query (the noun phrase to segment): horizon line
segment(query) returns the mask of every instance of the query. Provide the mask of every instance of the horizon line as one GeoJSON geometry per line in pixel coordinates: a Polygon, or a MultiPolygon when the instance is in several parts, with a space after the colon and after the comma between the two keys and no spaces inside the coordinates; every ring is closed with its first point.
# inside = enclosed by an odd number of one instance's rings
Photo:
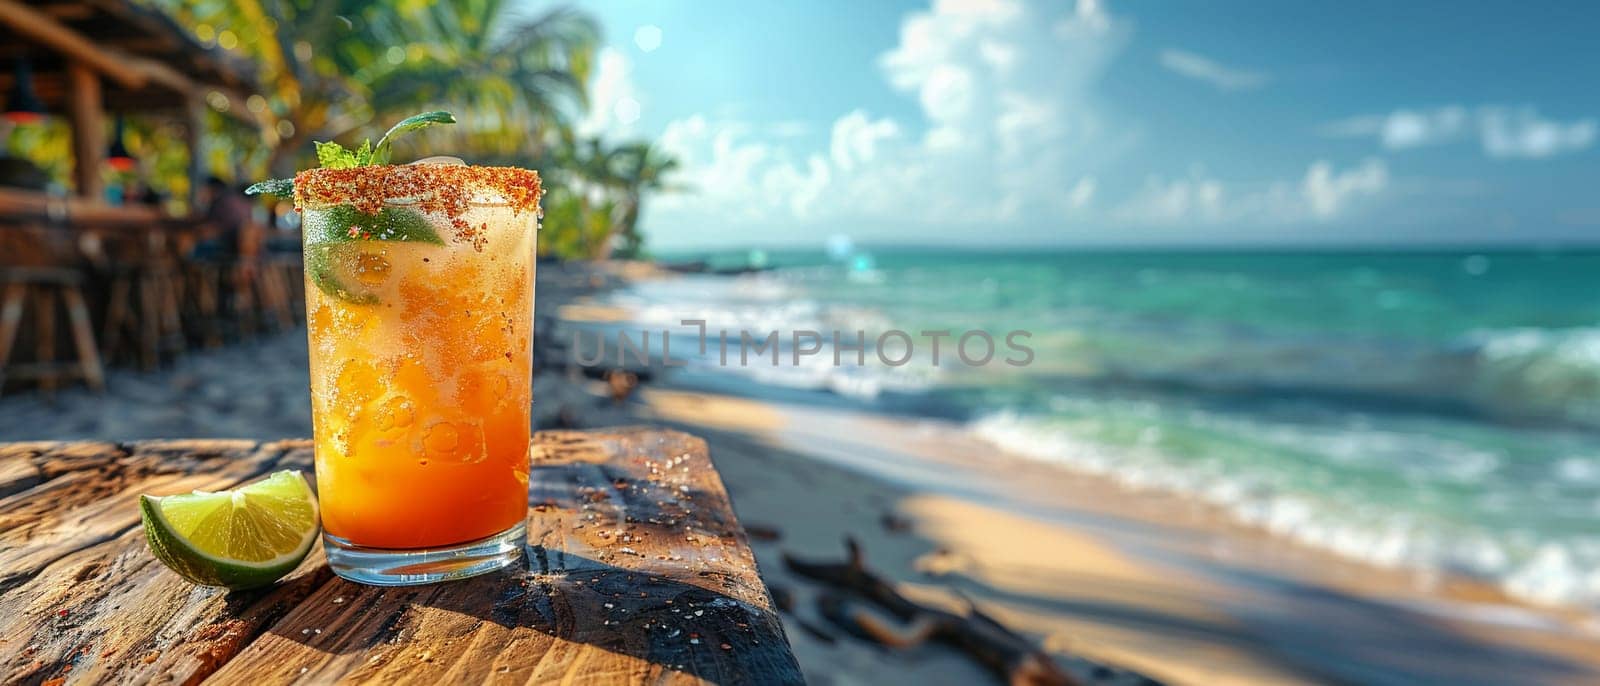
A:
{"type": "MultiPolygon", "coordinates": [[[[1177,252],[1192,253],[1250,252],[1257,253],[1356,253],[1362,254],[1491,253],[1571,253],[1600,252],[1600,239],[1588,240],[1520,242],[1400,243],[1360,242],[1336,243],[1161,243],[1139,244],[1117,243],[1028,243],[975,245],[960,243],[876,241],[856,243],[852,247],[855,251],[892,250],[965,251],[976,253],[1000,253],[1021,250],[1079,251],[1089,253],[1177,252]]],[[[718,246],[648,246],[646,252],[723,254],[758,250],[778,252],[798,251],[829,252],[824,242],[814,243],[734,244],[718,246]]]]}

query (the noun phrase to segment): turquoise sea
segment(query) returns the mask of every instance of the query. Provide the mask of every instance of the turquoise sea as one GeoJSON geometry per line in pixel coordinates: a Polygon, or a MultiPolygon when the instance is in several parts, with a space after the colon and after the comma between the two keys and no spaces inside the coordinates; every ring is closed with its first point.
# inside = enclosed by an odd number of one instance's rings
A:
{"type": "Polygon", "coordinates": [[[690,361],[702,377],[727,376],[892,411],[939,415],[1011,453],[1217,504],[1239,520],[1293,540],[1380,565],[1462,573],[1496,582],[1515,595],[1538,602],[1600,608],[1600,252],[1174,252],[910,250],[896,249],[758,254],[773,270],[735,276],[695,276],[646,284],[615,296],[638,311],[640,324],[670,326],[684,318],[706,318],[710,330],[848,331],[947,330],[1027,331],[1035,357],[1028,367],[960,365],[947,356],[936,369],[920,354],[908,365],[833,366],[829,348],[793,364],[789,346],[780,365],[722,366],[710,355],[690,361]]]}

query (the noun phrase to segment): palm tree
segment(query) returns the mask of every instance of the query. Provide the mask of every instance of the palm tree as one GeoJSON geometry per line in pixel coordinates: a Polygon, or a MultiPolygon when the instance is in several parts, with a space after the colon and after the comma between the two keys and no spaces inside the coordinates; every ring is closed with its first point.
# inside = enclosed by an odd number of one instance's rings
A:
{"type": "Polygon", "coordinates": [[[620,197],[617,206],[618,216],[612,224],[612,230],[600,243],[600,252],[595,256],[598,260],[608,258],[615,244],[614,237],[622,237],[621,254],[631,257],[638,255],[644,241],[637,229],[645,192],[678,190],[677,186],[668,183],[666,177],[679,167],[679,162],[647,141],[627,144],[617,149],[611,159],[613,178],[619,181],[620,197]]]}
{"type": "Polygon", "coordinates": [[[247,103],[230,103],[232,107],[248,107],[265,122],[261,134],[271,151],[267,159],[268,172],[279,177],[293,174],[298,155],[308,150],[312,140],[331,140],[362,126],[373,116],[362,85],[349,77],[371,58],[371,40],[366,30],[372,3],[361,0],[161,0],[162,6],[182,23],[199,30],[203,38],[236,32],[236,49],[259,66],[258,76],[267,107],[259,109],[247,103]]]}
{"type": "Polygon", "coordinates": [[[544,216],[541,229],[538,233],[538,255],[580,260],[597,253],[597,241],[609,234],[615,201],[605,197],[592,197],[569,186],[561,185],[549,189],[542,201],[544,216]]]}
{"type": "Polygon", "coordinates": [[[237,32],[237,49],[257,62],[268,107],[257,114],[267,120],[264,137],[272,151],[268,159],[269,174],[290,175],[311,141],[344,138],[361,129],[380,126],[423,109],[446,108],[456,112],[464,125],[454,128],[453,151],[485,151],[522,156],[541,151],[545,135],[563,128],[568,117],[585,105],[584,90],[599,34],[592,18],[561,8],[527,19],[517,18],[506,0],[442,0],[426,3],[376,3],[360,0],[158,0],[183,23],[219,34],[226,26],[237,32]]]}
{"type": "Polygon", "coordinates": [[[451,149],[491,152],[502,158],[538,158],[544,153],[550,139],[560,135],[587,103],[585,89],[599,36],[598,27],[588,15],[563,8],[528,18],[519,17],[507,0],[441,0],[428,3],[405,3],[403,7],[374,15],[369,32],[382,57],[364,80],[370,89],[372,109],[379,114],[400,115],[438,107],[454,108],[463,124],[440,133],[456,136],[451,149]]]}
{"type": "Polygon", "coordinates": [[[679,163],[648,142],[632,142],[611,148],[599,137],[576,140],[566,137],[552,158],[553,166],[561,172],[557,181],[573,193],[578,211],[586,216],[594,213],[603,202],[608,220],[601,222],[585,221],[584,225],[598,231],[583,242],[590,247],[585,255],[593,259],[608,259],[617,248],[620,237],[622,255],[635,256],[643,243],[637,228],[644,194],[649,191],[677,190],[668,184],[665,178],[679,163]]]}
{"type": "MultiPolygon", "coordinates": [[[[267,172],[278,177],[290,175],[315,140],[343,140],[424,109],[453,110],[462,124],[429,133],[439,147],[430,149],[427,137],[419,137],[423,153],[436,151],[468,154],[478,163],[530,165],[548,172],[547,229],[541,233],[541,254],[606,259],[615,251],[635,256],[643,243],[637,228],[645,194],[673,188],[666,178],[678,163],[645,141],[612,146],[597,138],[576,140],[571,121],[587,106],[586,86],[598,43],[598,27],[588,15],[561,8],[529,17],[517,15],[510,0],[435,0],[431,2],[374,3],[361,0],[158,0],[184,22],[220,35],[221,27],[234,27],[236,48],[259,63],[266,101],[249,105],[267,121],[267,172]]],[[[218,152],[238,162],[250,141],[227,141],[218,152]]]]}

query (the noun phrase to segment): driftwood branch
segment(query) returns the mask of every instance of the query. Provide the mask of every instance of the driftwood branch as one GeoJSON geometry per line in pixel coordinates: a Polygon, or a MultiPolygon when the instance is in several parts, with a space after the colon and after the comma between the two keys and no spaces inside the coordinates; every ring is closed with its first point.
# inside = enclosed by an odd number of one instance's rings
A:
{"type": "Polygon", "coordinates": [[[880,577],[866,568],[859,544],[853,539],[847,539],[848,559],[842,562],[804,561],[785,553],[785,563],[794,573],[835,589],[818,598],[819,609],[825,618],[854,635],[880,644],[897,648],[913,647],[931,640],[941,642],[963,651],[1015,686],[1075,686],[1080,683],[1060,668],[1051,657],[1040,650],[1028,639],[1012,631],[973,607],[964,615],[921,605],[906,598],[880,577]]]}

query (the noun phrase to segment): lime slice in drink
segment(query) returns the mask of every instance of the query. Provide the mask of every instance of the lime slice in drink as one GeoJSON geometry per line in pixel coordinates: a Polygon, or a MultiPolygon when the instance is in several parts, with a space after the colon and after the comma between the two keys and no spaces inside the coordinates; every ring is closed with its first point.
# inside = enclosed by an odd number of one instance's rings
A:
{"type": "Polygon", "coordinates": [[[141,506],[144,530],[152,553],[180,576],[197,584],[238,589],[255,588],[271,584],[294,569],[307,555],[320,532],[316,500],[300,471],[278,471],[264,480],[230,491],[193,493],[160,497],[141,495],[141,506]]]}
{"type": "Polygon", "coordinates": [[[350,304],[369,305],[379,302],[377,295],[364,288],[364,284],[356,275],[359,260],[364,253],[360,244],[350,243],[310,245],[305,250],[306,269],[312,282],[324,292],[350,304]]]}
{"type": "Polygon", "coordinates": [[[348,205],[336,205],[331,207],[306,211],[304,221],[306,271],[313,283],[326,294],[352,304],[371,305],[380,301],[374,290],[382,280],[382,272],[377,269],[383,248],[401,243],[443,246],[443,242],[429,220],[415,210],[385,205],[376,215],[366,214],[348,205]]]}

